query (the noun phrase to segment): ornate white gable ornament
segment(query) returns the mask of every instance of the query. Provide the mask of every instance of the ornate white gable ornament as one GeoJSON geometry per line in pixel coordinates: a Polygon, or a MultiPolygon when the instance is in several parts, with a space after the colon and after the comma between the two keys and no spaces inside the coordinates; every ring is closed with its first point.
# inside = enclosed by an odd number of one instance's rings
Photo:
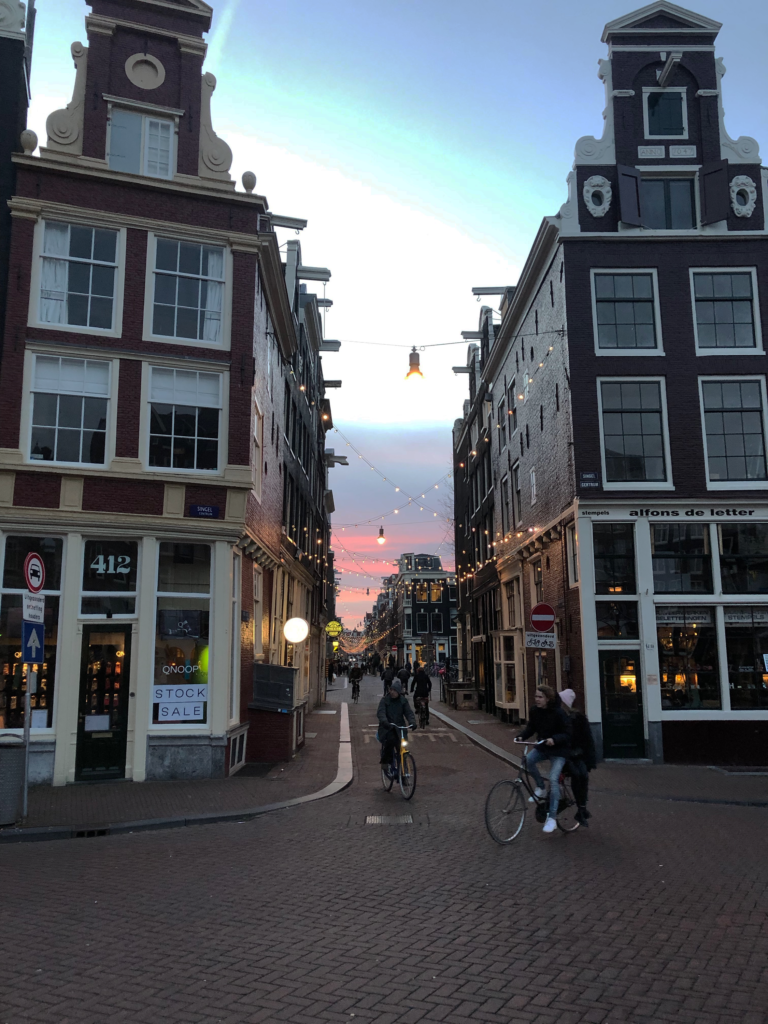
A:
{"type": "Polygon", "coordinates": [[[610,181],[602,175],[592,175],[585,181],[582,191],[583,199],[589,213],[596,218],[603,217],[610,209],[612,198],[612,189],[610,181]]]}
{"type": "Polygon", "coordinates": [[[729,189],[732,210],[736,216],[744,218],[751,217],[755,209],[757,197],[757,190],[754,182],[748,175],[737,175],[731,180],[729,189]]]}
{"type": "Polygon", "coordinates": [[[72,99],[65,108],[54,111],[48,117],[46,123],[48,149],[82,155],[84,103],[88,49],[79,41],[71,44],[71,52],[76,68],[76,76],[72,99]]]}
{"type": "Polygon", "coordinates": [[[211,97],[216,85],[216,77],[207,71],[202,78],[199,154],[198,173],[200,177],[225,181],[232,181],[229,172],[233,158],[232,152],[227,143],[216,135],[212,127],[211,112],[211,97]]]}
{"type": "Polygon", "coordinates": [[[0,37],[25,39],[25,4],[16,0],[0,0],[0,37]]]}

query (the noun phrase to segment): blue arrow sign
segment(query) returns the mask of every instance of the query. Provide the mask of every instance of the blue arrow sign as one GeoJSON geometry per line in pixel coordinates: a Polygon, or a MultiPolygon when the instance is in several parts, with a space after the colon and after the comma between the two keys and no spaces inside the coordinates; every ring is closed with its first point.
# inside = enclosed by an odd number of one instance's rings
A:
{"type": "Polygon", "coordinates": [[[44,627],[39,624],[22,621],[22,660],[27,663],[38,664],[42,661],[43,656],[42,653],[44,645],[44,627]]]}

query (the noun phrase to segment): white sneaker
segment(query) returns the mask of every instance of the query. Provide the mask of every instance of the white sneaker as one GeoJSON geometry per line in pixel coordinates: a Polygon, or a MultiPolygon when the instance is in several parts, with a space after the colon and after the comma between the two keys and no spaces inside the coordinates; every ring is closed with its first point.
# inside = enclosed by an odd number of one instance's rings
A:
{"type": "Polygon", "coordinates": [[[551,833],[555,831],[557,827],[556,819],[552,817],[548,817],[543,827],[542,831],[545,833],[551,833]]]}
{"type": "Polygon", "coordinates": [[[529,802],[535,802],[534,797],[540,799],[546,796],[546,789],[541,788],[537,787],[534,791],[534,796],[529,798],[529,802]]]}

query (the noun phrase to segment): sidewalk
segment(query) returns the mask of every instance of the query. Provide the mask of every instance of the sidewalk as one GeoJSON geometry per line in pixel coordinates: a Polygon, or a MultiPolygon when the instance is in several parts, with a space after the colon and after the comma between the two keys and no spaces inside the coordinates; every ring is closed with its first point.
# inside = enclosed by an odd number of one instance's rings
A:
{"type": "MultiPolygon", "coordinates": [[[[768,806],[768,776],[750,776],[730,775],[702,766],[636,764],[623,764],[615,762],[602,762],[590,776],[590,792],[681,801],[745,804],[768,806]]],[[[476,743],[479,739],[495,746],[518,760],[522,749],[512,741],[523,727],[504,723],[494,716],[481,711],[451,710],[445,703],[435,702],[433,708],[448,720],[461,726],[476,743]]]]}
{"type": "MultiPolygon", "coordinates": [[[[210,818],[252,814],[266,807],[314,794],[335,782],[339,763],[341,706],[327,704],[306,716],[306,744],[291,762],[268,765],[247,765],[235,775],[227,779],[133,783],[129,781],[67,785],[63,787],[35,786],[29,790],[29,816],[21,829],[0,828],[0,842],[8,841],[22,833],[64,827],[68,833],[114,831],[116,826],[134,825],[138,828],[182,826],[210,818]],[[317,713],[324,710],[334,714],[317,713]]],[[[41,838],[47,838],[49,833],[42,831],[41,838]]]]}

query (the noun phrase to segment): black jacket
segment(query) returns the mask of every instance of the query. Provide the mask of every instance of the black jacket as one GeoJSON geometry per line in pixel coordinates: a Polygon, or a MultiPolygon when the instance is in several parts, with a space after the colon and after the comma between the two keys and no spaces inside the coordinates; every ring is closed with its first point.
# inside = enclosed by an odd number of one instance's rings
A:
{"type": "Polygon", "coordinates": [[[592,732],[586,716],[580,712],[572,712],[570,716],[572,728],[571,747],[571,758],[575,760],[583,760],[588,770],[596,769],[596,752],[592,732]]]}
{"type": "Polygon", "coordinates": [[[414,678],[412,684],[411,692],[416,698],[429,697],[431,693],[432,686],[431,679],[423,669],[419,669],[414,678]]]}
{"type": "Polygon", "coordinates": [[[381,699],[378,707],[377,716],[379,723],[379,739],[382,740],[389,729],[390,724],[402,726],[406,724],[415,725],[415,717],[412,709],[406,697],[402,695],[395,699],[388,694],[381,699]]]}
{"type": "Polygon", "coordinates": [[[570,752],[572,727],[569,717],[562,707],[559,697],[557,696],[544,708],[534,707],[530,713],[528,723],[518,738],[525,740],[536,734],[539,740],[554,739],[554,746],[543,746],[541,749],[552,757],[568,757],[570,752]]]}

